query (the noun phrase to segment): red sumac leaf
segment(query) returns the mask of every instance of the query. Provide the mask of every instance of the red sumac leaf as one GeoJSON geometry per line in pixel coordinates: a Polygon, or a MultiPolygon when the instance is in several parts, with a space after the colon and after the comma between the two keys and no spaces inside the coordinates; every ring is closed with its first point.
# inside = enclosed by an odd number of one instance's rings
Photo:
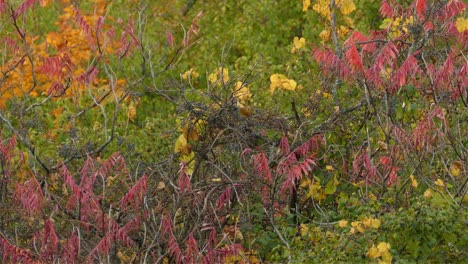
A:
{"type": "Polygon", "coordinates": [[[419,17],[423,17],[427,8],[428,2],[427,4],[427,0],[416,0],[416,13],[417,13],[419,17]]]}
{"type": "Polygon", "coordinates": [[[356,45],[353,44],[351,47],[346,50],[345,55],[348,61],[348,62],[353,70],[354,71],[358,70],[363,71],[363,64],[361,58],[357,49],[356,45]]]}
{"type": "Polygon", "coordinates": [[[394,13],[393,9],[390,4],[388,4],[386,0],[383,0],[381,6],[379,10],[380,14],[384,17],[390,18],[393,17],[394,13]]]}

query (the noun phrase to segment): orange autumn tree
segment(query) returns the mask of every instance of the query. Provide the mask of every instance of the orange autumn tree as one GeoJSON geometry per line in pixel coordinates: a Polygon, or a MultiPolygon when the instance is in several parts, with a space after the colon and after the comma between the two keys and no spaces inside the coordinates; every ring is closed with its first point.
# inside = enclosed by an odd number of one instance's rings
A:
{"type": "MultiPolygon", "coordinates": [[[[47,1],[26,1],[20,4],[7,1],[0,2],[0,13],[5,26],[4,36],[0,41],[3,50],[0,83],[0,117],[8,132],[18,136],[18,140],[27,148],[34,159],[48,173],[58,168],[50,156],[47,162],[37,153],[51,151],[42,145],[48,144],[53,146],[68,140],[67,131],[77,131],[77,125],[85,121],[84,116],[93,116],[95,125],[100,127],[99,131],[94,128],[96,146],[83,149],[87,143],[73,144],[65,147],[72,150],[60,155],[67,161],[83,157],[89,154],[98,153],[112,142],[121,107],[129,118],[135,116],[135,103],[129,97],[128,76],[121,67],[126,61],[135,60],[135,51],[140,48],[141,43],[134,26],[135,21],[131,17],[127,19],[115,18],[108,12],[109,2],[100,0],[92,0],[88,6],[75,6],[66,1],[51,2],[47,1]],[[54,12],[53,5],[62,12],[57,18],[53,26],[41,25],[46,28],[47,33],[41,33],[31,25],[39,9],[46,14],[54,12]]],[[[139,56],[146,56],[140,52],[139,56]]]]}
{"type": "MultiPolygon", "coordinates": [[[[10,33],[3,41],[5,51],[4,58],[7,62],[3,66],[2,70],[4,77],[0,87],[1,92],[0,105],[3,109],[7,101],[16,96],[31,96],[35,97],[42,95],[57,97],[62,95],[77,96],[80,91],[85,91],[87,87],[99,88],[103,90],[108,90],[109,79],[105,78],[98,78],[99,66],[113,56],[121,57],[127,55],[138,45],[139,41],[134,34],[131,22],[125,23],[121,20],[116,21],[110,15],[106,15],[107,8],[104,0],[94,0],[94,12],[88,15],[83,14],[76,6],[68,5],[63,10],[63,14],[56,20],[57,31],[50,32],[43,38],[31,34],[19,25],[20,16],[27,11],[23,5],[16,8],[11,14],[7,13],[8,8],[14,8],[3,2],[3,16],[10,16],[15,31],[10,33]],[[104,20],[111,21],[124,28],[119,37],[114,27],[104,23],[104,20]]],[[[122,78],[116,82],[122,87],[125,82],[122,78]]],[[[41,2],[41,6],[46,7],[50,2],[41,2]]]]}

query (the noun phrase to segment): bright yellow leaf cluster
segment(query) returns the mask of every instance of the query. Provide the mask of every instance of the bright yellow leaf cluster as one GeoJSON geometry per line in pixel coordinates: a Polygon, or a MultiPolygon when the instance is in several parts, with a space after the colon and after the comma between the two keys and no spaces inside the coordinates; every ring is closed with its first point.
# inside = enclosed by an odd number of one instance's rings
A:
{"type": "MultiPolygon", "coordinates": [[[[330,1],[328,0],[317,0],[313,6],[312,8],[313,10],[329,20],[331,19],[330,1]]],[[[353,0],[336,0],[335,5],[337,9],[341,14],[346,16],[353,12],[356,8],[355,4],[354,4],[353,0]]]]}
{"type": "Polygon", "coordinates": [[[188,176],[192,175],[194,170],[195,164],[194,157],[195,159],[195,153],[191,150],[191,146],[188,142],[187,139],[184,134],[181,134],[178,138],[175,143],[174,149],[174,153],[179,154],[180,154],[180,160],[181,162],[185,162],[187,164],[185,172],[188,176]]]}
{"type": "Polygon", "coordinates": [[[191,152],[191,148],[187,141],[187,139],[184,134],[181,134],[178,138],[175,143],[174,149],[174,153],[181,153],[182,155],[186,155],[190,153],[191,152]]]}
{"type": "Polygon", "coordinates": [[[178,121],[179,125],[178,130],[183,133],[178,137],[175,143],[174,148],[174,153],[180,154],[179,160],[186,163],[187,165],[185,173],[188,175],[192,175],[195,167],[195,154],[192,150],[192,148],[189,141],[195,141],[199,140],[200,135],[202,135],[206,121],[198,119],[193,119],[185,123],[179,120],[178,121]]]}
{"type": "Polygon", "coordinates": [[[276,88],[280,88],[286,90],[295,90],[297,86],[297,83],[293,80],[292,79],[288,79],[285,75],[279,74],[273,74],[272,76],[271,74],[270,80],[271,84],[270,85],[270,93],[273,94],[276,88]]]}
{"type": "Polygon", "coordinates": [[[229,73],[228,69],[223,67],[219,67],[216,71],[210,74],[208,80],[213,84],[219,85],[223,85],[227,83],[229,80],[229,73]]]}
{"type": "Polygon", "coordinates": [[[309,0],[302,0],[303,7],[302,11],[305,11],[303,12],[307,11],[311,3],[311,1],[309,0]]]}
{"type": "Polygon", "coordinates": [[[385,264],[389,264],[392,263],[392,257],[389,251],[391,247],[389,243],[384,242],[380,242],[377,246],[373,245],[372,246],[368,251],[367,254],[368,257],[374,259],[380,258],[379,264],[380,263],[385,264]]]}
{"type": "Polygon", "coordinates": [[[409,26],[413,25],[414,23],[414,18],[415,17],[411,16],[407,19],[403,19],[402,17],[390,18],[388,18],[384,19],[380,27],[382,29],[387,29],[390,36],[393,38],[399,37],[402,33],[407,33],[409,30],[409,26]]]}
{"type": "Polygon", "coordinates": [[[468,30],[468,18],[460,17],[458,19],[457,17],[456,23],[456,27],[457,29],[460,33],[465,31],[468,30]]]}
{"type": "Polygon", "coordinates": [[[325,29],[320,32],[319,36],[322,41],[322,43],[328,41],[330,39],[331,35],[331,30],[329,29],[325,29]]]}
{"type": "Polygon", "coordinates": [[[356,7],[353,1],[354,0],[341,0],[343,1],[337,0],[336,3],[336,4],[339,9],[340,13],[344,15],[348,15],[352,13],[352,12],[356,10],[356,7]]]}
{"type": "Polygon", "coordinates": [[[450,169],[450,174],[455,177],[458,177],[460,175],[462,168],[462,163],[459,161],[453,161],[451,165],[449,171],[450,169]]]}
{"type": "Polygon", "coordinates": [[[191,69],[182,74],[182,79],[184,80],[197,78],[199,77],[199,73],[197,72],[192,68],[189,68],[191,69]]]}
{"type": "Polygon", "coordinates": [[[438,179],[434,182],[436,186],[440,187],[444,187],[445,185],[444,181],[440,179],[438,179]]]}
{"type": "MultiPolygon", "coordinates": [[[[356,8],[355,4],[354,4],[353,0],[336,0],[335,3],[336,10],[343,15],[343,21],[346,25],[336,25],[336,32],[340,38],[345,38],[349,32],[349,28],[353,28],[354,21],[347,15],[352,13],[356,8]]],[[[330,21],[331,16],[330,1],[326,0],[317,0],[312,9],[330,21]]],[[[319,35],[323,43],[328,41],[331,37],[331,33],[332,31],[330,26],[322,31],[319,35]]]]}
{"type": "MultiPolygon", "coordinates": [[[[361,221],[355,221],[351,223],[350,235],[351,234],[355,234],[356,232],[363,233],[364,233],[365,229],[377,229],[380,227],[381,223],[382,222],[378,219],[370,217],[366,217],[361,221]]],[[[345,227],[346,225],[342,226],[345,227]]]]}
{"type": "Polygon", "coordinates": [[[291,51],[291,53],[294,53],[300,50],[305,47],[305,38],[301,37],[302,38],[294,37],[293,42],[293,47],[291,51]]]}
{"type": "Polygon", "coordinates": [[[325,192],[322,188],[322,187],[318,178],[315,178],[313,182],[310,178],[308,178],[304,177],[300,184],[300,187],[306,190],[307,192],[305,199],[310,199],[308,198],[313,197],[316,201],[320,201],[324,200],[326,196],[325,192]]]}
{"type": "Polygon", "coordinates": [[[346,227],[348,225],[348,221],[346,220],[342,220],[338,221],[338,226],[342,228],[346,227]]]}

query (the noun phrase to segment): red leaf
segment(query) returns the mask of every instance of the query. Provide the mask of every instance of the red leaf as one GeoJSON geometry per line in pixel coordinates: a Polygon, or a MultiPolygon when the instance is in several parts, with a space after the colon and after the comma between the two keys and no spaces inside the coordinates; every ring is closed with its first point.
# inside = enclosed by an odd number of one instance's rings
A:
{"type": "Polygon", "coordinates": [[[33,259],[31,254],[29,251],[14,245],[4,238],[0,236],[0,252],[2,252],[2,263],[36,263],[33,259]]]}
{"type": "Polygon", "coordinates": [[[78,26],[86,35],[91,45],[92,44],[94,43],[92,36],[92,32],[91,27],[87,22],[83,16],[80,11],[77,7],[74,7],[74,9],[75,21],[78,26]]]}
{"type": "Polygon", "coordinates": [[[186,172],[187,165],[185,162],[181,162],[180,165],[178,181],[178,186],[181,192],[183,192],[190,191],[191,189],[190,177],[189,176],[186,172]]]}
{"type": "MultiPolygon", "coordinates": [[[[12,15],[13,20],[14,19],[17,19],[19,15],[20,15],[27,11],[26,10],[30,8],[35,4],[36,0],[26,0],[16,9],[15,9],[12,15]]],[[[3,7],[3,4],[2,5],[3,7]]]]}
{"type": "Polygon", "coordinates": [[[55,230],[54,223],[52,219],[48,218],[45,222],[45,226],[43,234],[41,249],[41,257],[50,261],[53,261],[58,249],[58,240],[59,240],[55,230]]]}
{"type": "Polygon", "coordinates": [[[84,73],[76,77],[76,80],[81,83],[86,84],[92,83],[95,79],[97,75],[98,71],[98,69],[94,66],[92,66],[84,73]]]}
{"type": "Polygon", "coordinates": [[[290,147],[287,139],[285,135],[284,134],[280,142],[279,147],[281,150],[283,155],[285,156],[289,154],[290,152],[290,147]]]}
{"type": "Polygon", "coordinates": [[[2,15],[6,12],[4,11],[7,10],[7,5],[5,1],[6,0],[0,0],[0,15],[2,15]]]}
{"type": "Polygon", "coordinates": [[[29,215],[40,214],[45,202],[45,198],[39,183],[34,176],[29,180],[25,181],[22,185],[18,184],[15,193],[16,198],[29,215]]]}
{"type": "Polygon", "coordinates": [[[417,60],[412,56],[409,56],[392,77],[392,82],[389,88],[389,92],[393,94],[399,90],[406,82],[408,75],[411,74],[413,76],[418,72],[419,68],[417,64],[417,60]]]}
{"type": "Polygon", "coordinates": [[[339,58],[336,55],[333,51],[327,50],[323,50],[315,49],[313,53],[313,56],[315,60],[322,64],[322,69],[323,69],[325,73],[332,73],[337,72],[340,77],[341,78],[347,80],[351,79],[351,71],[347,65],[339,58]]]}
{"type": "Polygon", "coordinates": [[[465,4],[462,2],[458,0],[450,0],[445,6],[443,9],[443,13],[442,14],[443,18],[447,19],[453,17],[460,15],[466,7],[467,4],[465,4]]]}
{"type": "Polygon", "coordinates": [[[453,53],[450,53],[447,58],[437,75],[436,80],[436,87],[443,87],[445,83],[450,82],[453,76],[455,69],[454,70],[453,57],[453,53]]]}
{"type": "Polygon", "coordinates": [[[372,53],[373,52],[376,50],[376,46],[374,42],[370,42],[370,39],[359,31],[354,31],[352,35],[345,41],[345,45],[349,43],[352,44],[352,43],[361,42],[360,45],[361,46],[363,51],[366,52],[372,53]]]}
{"type": "Polygon", "coordinates": [[[103,16],[99,16],[95,26],[96,28],[96,34],[101,31],[104,21],[104,17],[103,16]]]}
{"type": "Polygon", "coordinates": [[[254,165],[254,169],[257,174],[265,178],[268,182],[272,182],[272,174],[271,170],[269,166],[268,158],[266,157],[265,153],[261,152],[253,156],[254,165]]]}
{"type": "Polygon", "coordinates": [[[231,201],[231,186],[228,186],[225,191],[221,194],[218,200],[217,207],[218,211],[219,210],[223,207],[223,205],[227,203],[227,206],[230,207],[231,201]]]}
{"type": "Polygon", "coordinates": [[[389,186],[393,185],[397,183],[397,178],[398,176],[396,172],[397,172],[398,168],[396,167],[392,167],[390,172],[388,176],[387,177],[386,185],[389,186]]]}
{"type": "Polygon", "coordinates": [[[187,244],[186,258],[186,262],[189,263],[196,263],[199,252],[199,248],[198,247],[197,242],[194,237],[193,233],[192,231],[189,235],[187,244]]]}
{"type": "Polygon", "coordinates": [[[77,228],[74,228],[70,237],[64,242],[63,247],[62,256],[62,260],[66,263],[75,263],[77,262],[77,258],[79,254],[80,248],[80,237],[79,239],[77,228]]]}
{"type": "Polygon", "coordinates": [[[393,17],[394,13],[393,8],[388,4],[386,0],[383,0],[381,6],[379,10],[380,14],[384,17],[390,18],[393,17]]]}
{"type": "Polygon", "coordinates": [[[131,208],[139,208],[142,201],[147,188],[147,180],[148,178],[145,174],[144,176],[140,178],[140,179],[122,198],[120,202],[121,208],[121,210],[125,209],[131,206],[133,207],[131,208]]]}
{"type": "Polygon", "coordinates": [[[351,47],[346,50],[345,55],[348,61],[348,62],[351,66],[351,67],[354,71],[358,70],[363,71],[364,68],[363,65],[361,58],[358,51],[356,47],[357,46],[353,44],[351,47]]]}
{"type": "Polygon", "coordinates": [[[418,16],[423,17],[425,14],[425,12],[427,8],[427,0],[417,0],[416,3],[416,9],[418,16]]]}
{"type": "Polygon", "coordinates": [[[172,33],[170,32],[172,31],[167,30],[166,32],[168,44],[169,44],[172,49],[174,46],[174,38],[172,33]]]}

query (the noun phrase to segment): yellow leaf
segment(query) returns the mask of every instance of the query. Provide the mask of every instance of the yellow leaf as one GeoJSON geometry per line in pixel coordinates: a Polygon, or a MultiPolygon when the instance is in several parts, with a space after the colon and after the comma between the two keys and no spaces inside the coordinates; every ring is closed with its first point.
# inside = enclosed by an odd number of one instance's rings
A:
{"type": "Polygon", "coordinates": [[[164,189],[165,187],[165,183],[161,181],[160,181],[157,186],[157,189],[160,190],[164,189]]]}
{"type": "Polygon", "coordinates": [[[340,13],[344,15],[347,15],[351,13],[355,10],[356,10],[356,7],[353,1],[354,0],[342,0],[340,5],[339,6],[340,13]]]}
{"type": "Polygon", "coordinates": [[[187,143],[187,139],[185,138],[184,134],[181,134],[178,138],[175,144],[174,151],[174,153],[189,154],[191,151],[190,145],[187,143]]]}
{"type": "Polygon", "coordinates": [[[326,165],[325,169],[328,171],[334,171],[334,170],[333,166],[329,165],[326,165]]]}
{"type": "Polygon", "coordinates": [[[187,80],[189,78],[191,79],[199,77],[199,73],[197,72],[192,68],[191,69],[182,74],[182,78],[183,80],[187,80]]]}
{"type": "Polygon", "coordinates": [[[249,88],[242,83],[244,82],[239,82],[241,81],[237,82],[233,92],[234,92],[234,96],[240,101],[246,101],[250,99],[251,95],[249,88]]]}
{"type": "Polygon", "coordinates": [[[440,179],[438,179],[434,182],[435,184],[436,185],[440,187],[444,187],[445,185],[444,181],[440,179]]]}
{"type": "Polygon", "coordinates": [[[458,19],[457,17],[456,23],[456,27],[457,29],[460,33],[466,31],[464,30],[468,30],[468,18],[460,17],[458,19]]]}
{"type": "Polygon", "coordinates": [[[331,35],[331,31],[328,29],[326,29],[322,31],[319,35],[320,39],[324,42],[325,42],[329,40],[331,35]]]}
{"type": "Polygon", "coordinates": [[[349,30],[346,26],[340,25],[339,30],[338,28],[338,33],[341,38],[345,38],[347,34],[349,31],[349,30]]]}
{"type": "Polygon", "coordinates": [[[310,117],[311,115],[311,113],[308,108],[304,107],[302,109],[301,107],[301,112],[303,113],[305,117],[310,117]]]}
{"type": "Polygon", "coordinates": [[[195,167],[195,162],[194,157],[195,159],[195,153],[192,151],[191,151],[187,154],[185,154],[180,157],[180,161],[184,162],[187,164],[185,172],[188,176],[191,176],[193,174],[195,167]]]}
{"type": "Polygon", "coordinates": [[[450,174],[455,177],[458,177],[460,174],[462,167],[462,163],[459,161],[453,161],[450,167],[450,174]]]}
{"type": "Polygon", "coordinates": [[[226,84],[229,80],[229,73],[227,68],[221,67],[214,72],[209,75],[209,81],[214,84],[222,85],[226,84]]]}
{"type": "Polygon", "coordinates": [[[352,222],[351,225],[356,230],[361,233],[364,233],[364,230],[361,222],[357,221],[356,222],[352,222]]]}
{"type": "Polygon", "coordinates": [[[391,247],[389,243],[384,242],[380,242],[377,247],[377,248],[380,253],[387,252],[391,247]]]}
{"type": "Polygon", "coordinates": [[[414,175],[410,175],[411,185],[412,187],[416,188],[418,187],[418,183],[415,178],[414,175]]]}
{"type": "Polygon", "coordinates": [[[389,251],[384,251],[386,252],[382,252],[381,256],[382,260],[378,263],[387,264],[391,264],[392,262],[392,257],[389,251]]]}
{"type": "Polygon", "coordinates": [[[371,227],[374,229],[378,229],[380,227],[381,223],[382,222],[378,219],[372,219],[371,222],[371,227]]]}
{"type": "Polygon", "coordinates": [[[338,223],[339,227],[343,228],[347,226],[348,222],[347,220],[340,220],[338,223]]]}
{"type": "Polygon", "coordinates": [[[305,39],[303,37],[299,38],[298,37],[294,37],[293,42],[293,47],[291,51],[293,53],[294,53],[299,50],[305,47],[305,39]]]}
{"type": "Polygon", "coordinates": [[[319,0],[313,5],[312,9],[319,14],[328,19],[330,19],[330,6],[329,8],[330,2],[327,0],[319,0]]]}
{"type": "Polygon", "coordinates": [[[270,85],[270,93],[273,94],[276,88],[280,88],[286,90],[295,90],[297,85],[297,84],[294,80],[290,79],[288,79],[285,75],[279,74],[273,74],[272,76],[271,74],[270,80],[271,84],[270,85]]]}
{"type": "Polygon", "coordinates": [[[364,218],[362,222],[363,224],[366,228],[370,228],[371,224],[371,218],[366,218],[368,217],[364,218]]]}
{"type": "Polygon", "coordinates": [[[368,257],[373,258],[377,258],[381,256],[381,254],[378,250],[376,246],[375,248],[375,245],[371,245],[373,246],[368,250],[367,255],[368,257]]]}
{"type": "Polygon", "coordinates": [[[432,197],[432,191],[429,189],[427,189],[424,193],[424,195],[423,193],[424,198],[428,199],[432,197]]]}
{"type": "Polygon", "coordinates": [[[300,232],[301,236],[306,236],[309,232],[309,228],[304,224],[300,224],[300,232]]]}
{"type": "Polygon", "coordinates": [[[302,3],[303,3],[303,7],[302,11],[305,11],[303,12],[307,11],[311,3],[310,0],[303,0],[302,3]]]}

